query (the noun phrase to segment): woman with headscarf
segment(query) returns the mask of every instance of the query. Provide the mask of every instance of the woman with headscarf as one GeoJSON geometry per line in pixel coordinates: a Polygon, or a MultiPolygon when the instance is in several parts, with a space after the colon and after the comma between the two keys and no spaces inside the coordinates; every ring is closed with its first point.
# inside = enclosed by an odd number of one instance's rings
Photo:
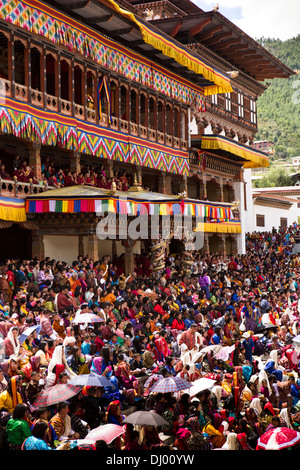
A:
{"type": "Polygon", "coordinates": [[[115,376],[114,371],[113,356],[111,351],[109,347],[103,347],[101,353],[102,358],[97,356],[93,358],[91,366],[90,371],[91,372],[98,375],[104,375],[114,386],[118,390],[119,385],[118,378],[115,376]]]}
{"type": "Polygon", "coordinates": [[[69,367],[66,360],[63,345],[58,345],[55,349],[52,357],[48,366],[48,375],[47,373],[45,388],[49,388],[57,384],[59,379],[60,372],[66,371],[70,379],[76,377],[76,375],[69,367]]]}
{"type": "Polygon", "coordinates": [[[278,350],[274,349],[270,351],[269,358],[268,358],[264,368],[265,372],[270,375],[271,374],[276,376],[277,380],[281,381],[283,376],[282,372],[278,367],[278,350]]]}
{"type": "Polygon", "coordinates": [[[291,416],[290,411],[288,408],[282,408],[279,414],[279,416],[282,426],[285,427],[292,429],[293,429],[291,416]]]}
{"type": "Polygon", "coordinates": [[[6,337],[4,340],[4,345],[6,357],[8,358],[13,355],[13,356],[18,357],[19,353],[20,345],[18,338],[18,336],[19,328],[16,326],[12,326],[8,332],[6,337]]]}
{"type": "Polygon", "coordinates": [[[211,393],[214,398],[215,396],[215,401],[214,399],[215,404],[214,406],[216,410],[219,410],[221,406],[221,400],[223,396],[223,393],[225,396],[225,392],[226,393],[221,385],[216,385],[211,389],[211,393]]]}
{"type": "Polygon", "coordinates": [[[253,399],[250,404],[250,408],[254,408],[256,411],[258,418],[261,416],[262,412],[262,406],[260,398],[253,398],[253,399]]]}
{"type": "Polygon", "coordinates": [[[108,423],[115,424],[121,426],[123,425],[124,417],[121,412],[121,404],[119,400],[115,400],[110,403],[106,411],[106,422],[108,423]]]}
{"type": "Polygon", "coordinates": [[[222,447],[222,450],[238,450],[238,445],[237,434],[234,432],[230,432],[227,436],[226,441],[222,447]]]}
{"type": "Polygon", "coordinates": [[[173,446],[174,447],[178,450],[181,451],[185,451],[189,450],[188,444],[188,440],[191,435],[191,433],[188,429],[182,428],[180,428],[177,432],[175,438],[173,446]]]}

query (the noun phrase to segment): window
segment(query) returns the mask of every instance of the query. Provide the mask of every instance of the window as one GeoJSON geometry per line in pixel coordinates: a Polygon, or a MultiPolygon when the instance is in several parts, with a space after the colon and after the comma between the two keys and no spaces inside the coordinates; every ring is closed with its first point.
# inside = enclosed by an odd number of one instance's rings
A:
{"type": "Polygon", "coordinates": [[[244,117],[244,98],[242,94],[240,93],[238,93],[238,113],[239,117],[244,117]]]}
{"type": "Polygon", "coordinates": [[[254,100],[250,100],[250,121],[251,123],[255,123],[256,125],[256,102],[254,100]]]}
{"type": "Polygon", "coordinates": [[[256,225],[259,227],[265,227],[265,217],[266,216],[257,214],[256,217],[256,225]]]}
{"type": "Polygon", "coordinates": [[[231,97],[230,93],[226,93],[225,96],[225,107],[226,111],[231,111],[231,97]]]}
{"type": "Polygon", "coordinates": [[[214,105],[218,105],[218,96],[217,94],[213,94],[212,96],[211,94],[211,104],[214,105]]]}
{"type": "Polygon", "coordinates": [[[287,227],[287,218],[281,217],[280,220],[280,227],[287,227]]]}

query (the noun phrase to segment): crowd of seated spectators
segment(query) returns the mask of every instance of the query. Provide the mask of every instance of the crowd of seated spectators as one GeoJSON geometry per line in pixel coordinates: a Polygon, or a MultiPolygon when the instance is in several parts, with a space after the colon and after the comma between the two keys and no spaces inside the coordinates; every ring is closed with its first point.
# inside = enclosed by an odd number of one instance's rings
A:
{"type": "Polygon", "coordinates": [[[51,188],[58,188],[76,185],[88,185],[100,188],[111,189],[113,182],[116,182],[116,190],[127,191],[132,184],[132,177],[123,170],[115,170],[113,177],[108,177],[106,173],[103,165],[98,167],[91,165],[82,165],[80,172],[71,171],[69,167],[58,166],[48,159],[43,162],[41,168],[41,180],[36,178],[32,169],[26,160],[22,160],[18,154],[13,161],[13,172],[8,172],[5,165],[0,159],[0,175],[1,179],[10,180],[17,179],[18,182],[37,184],[51,188]]]}

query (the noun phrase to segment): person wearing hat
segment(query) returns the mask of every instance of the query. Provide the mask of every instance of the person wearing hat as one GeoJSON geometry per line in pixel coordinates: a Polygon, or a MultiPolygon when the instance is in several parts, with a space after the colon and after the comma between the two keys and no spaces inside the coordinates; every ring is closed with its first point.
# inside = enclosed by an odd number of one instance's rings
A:
{"type": "Polygon", "coordinates": [[[245,351],[245,360],[249,362],[249,364],[251,364],[253,360],[253,353],[255,344],[249,332],[247,331],[242,335],[243,341],[242,340],[242,345],[245,351]]]}

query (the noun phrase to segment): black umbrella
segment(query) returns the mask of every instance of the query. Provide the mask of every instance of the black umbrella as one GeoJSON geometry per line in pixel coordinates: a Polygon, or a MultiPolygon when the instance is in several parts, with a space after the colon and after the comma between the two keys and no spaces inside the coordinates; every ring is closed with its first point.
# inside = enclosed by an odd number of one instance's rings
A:
{"type": "Polygon", "coordinates": [[[278,327],[277,325],[269,324],[265,325],[261,325],[255,329],[255,333],[259,333],[264,331],[266,330],[273,329],[277,329],[278,327]]]}

